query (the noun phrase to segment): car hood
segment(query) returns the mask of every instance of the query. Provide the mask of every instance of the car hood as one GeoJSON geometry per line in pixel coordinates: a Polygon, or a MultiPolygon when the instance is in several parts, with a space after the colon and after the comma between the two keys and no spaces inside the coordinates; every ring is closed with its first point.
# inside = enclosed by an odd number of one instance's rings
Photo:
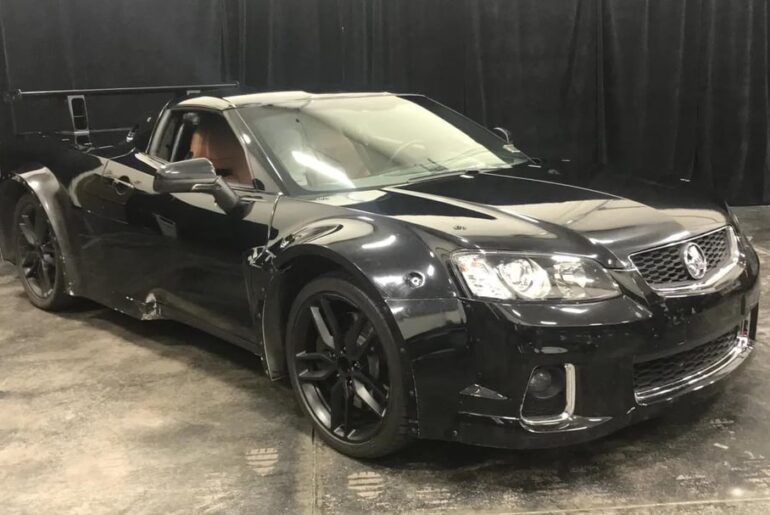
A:
{"type": "Polygon", "coordinates": [[[373,214],[391,217],[418,226],[424,231],[451,238],[459,247],[528,252],[565,253],[591,257],[610,267],[628,266],[628,256],[637,251],[678,241],[728,224],[728,215],[723,205],[713,200],[686,193],[687,186],[681,182],[672,186],[649,183],[626,177],[602,176],[585,185],[570,184],[555,171],[553,176],[541,169],[524,165],[505,170],[443,177],[396,187],[343,193],[316,198],[315,200],[373,214]]]}

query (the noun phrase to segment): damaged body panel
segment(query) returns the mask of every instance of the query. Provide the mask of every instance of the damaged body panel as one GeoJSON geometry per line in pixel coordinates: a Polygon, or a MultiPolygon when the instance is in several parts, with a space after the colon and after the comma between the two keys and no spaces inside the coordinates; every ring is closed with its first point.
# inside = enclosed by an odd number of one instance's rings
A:
{"type": "MultiPolygon", "coordinates": [[[[68,294],[85,297],[142,320],[173,319],[201,329],[258,354],[272,379],[297,373],[293,355],[287,356],[288,339],[309,324],[317,328],[308,345],[339,345],[327,304],[312,305],[303,323],[300,298],[322,279],[347,282],[373,303],[370,311],[344,311],[357,331],[363,330],[363,313],[383,319],[373,330],[386,332],[396,349],[359,360],[335,350],[292,380],[347,377],[352,407],[377,414],[383,422],[394,409],[407,418],[408,435],[511,448],[553,446],[590,440],[654,415],[684,396],[705,391],[741,367],[751,354],[756,333],[759,261],[726,204],[695,193],[684,183],[648,184],[626,177],[598,175],[588,183],[576,183],[567,171],[545,168],[466,118],[421,97],[382,94],[327,95],[288,92],[228,97],[194,97],[167,105],[148,134],[109,146],[84,146],[44,136],[26,137],[3,149],[0,189],[0,249],[4,258],[15,262],[14,202],[31,193],[43,207],[59,243],[68,294]],[[406,405],[396,404],[397,386],[356,382],[360,367],[377,376],[399,370],[406,405]],[[398,136],[411,119],[415,137],[398,136]]],[[[355,432],[334,424],[334,383],[329,404],[321,393],[299,393],[315,421],[346,445],[355,443],[354,434],[386,432],[367,423],[355,432]]],[[[299,362],[314,353],[296,351],[299,362]]]]}

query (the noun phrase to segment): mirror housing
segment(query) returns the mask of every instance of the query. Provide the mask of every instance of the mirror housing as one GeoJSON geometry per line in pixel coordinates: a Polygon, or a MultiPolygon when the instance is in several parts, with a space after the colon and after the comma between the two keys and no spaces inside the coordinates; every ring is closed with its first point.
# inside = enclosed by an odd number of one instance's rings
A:
{"type": "Polygon", "coordinates": [[[159,193],[178,193],[199,192],[212,194],[217,205],[226,212],[232,211],[240,205],[240,199],[223,178],[217,175],[214,166],[207,158],[196,158],[188,160],[167,164],[158,169],[153,184],[154,190],[159,193]]]}
{"type": "Polygon", "coordinates": [[[506,143],[510,144],[511,142],[511,138],[512,136],[510,130],[507,129],[502,127],[494,127],[492,130],[497,133],[497,135],[504,139],[506,143]]]}
{"type": "Polygon", "coordinates": [[[157,193],[178,193],[198,191],[211,191],[215,186],[218,178],[213,165],[207,158],[197,158],[184,161],[166,164],[157,170],[154,181],[154,188],[157,193]]]}

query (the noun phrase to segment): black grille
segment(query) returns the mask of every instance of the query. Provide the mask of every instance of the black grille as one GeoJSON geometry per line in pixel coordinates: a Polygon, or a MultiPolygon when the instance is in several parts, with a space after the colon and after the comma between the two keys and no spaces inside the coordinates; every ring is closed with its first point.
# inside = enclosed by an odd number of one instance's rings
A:
{"type": "Polygon", "coordinates": [[[665,357],[634,364],[634,383],[636,391],[667,385],[697,372],[717,363],[729,353],[736,343],[737,335],[737,328],[715,340],[706,343],[687,351],[665,357]]]}
{"type": "Polygon", "coordinates": [[[687,271],[681,257],[681,251],[683,244],[691,242],[697,243],[701,247],[708,262],[707,273],[722,264],[728,256],[728,243],[727,228],[683,243],[639,253],[631,257],[634,264],[646,281],[652,286],[691,282],[692,278],[687,271]]]}

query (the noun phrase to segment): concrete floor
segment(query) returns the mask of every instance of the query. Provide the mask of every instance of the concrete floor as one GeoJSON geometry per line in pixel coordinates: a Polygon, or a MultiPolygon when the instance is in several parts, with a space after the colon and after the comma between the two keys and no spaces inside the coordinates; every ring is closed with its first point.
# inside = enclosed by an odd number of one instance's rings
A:
{"type": "MultiPolygon", "coordinates": [[[[203,333],[169,322],[138,322],[92,304],[59,316],[32,309],[9,265],[0,265],[0,513],[77,513],[319,513],[404,512],[439,510],[509,512],[596,509],[607,512],[622,508],[654,513],[770,512],[770,346],[760,345],[747,373],[736,378],[718,400],[634,427],[596,443],[548,451],[512,452],[422,441],[396,457],[376,462],[362,462],[342,457],[313,437],[309,423],[301,417],[288,387],[266,380],[255,357],[203,333]]],[[[770,298],[770,208],[749,208],[738,211],[747,230],[753,234],[765,266],[762,284],[765,299],[770,298]]],[[[760,322],[760,339],[770,343],[770,318],[765,311],[760,322]]]]}

